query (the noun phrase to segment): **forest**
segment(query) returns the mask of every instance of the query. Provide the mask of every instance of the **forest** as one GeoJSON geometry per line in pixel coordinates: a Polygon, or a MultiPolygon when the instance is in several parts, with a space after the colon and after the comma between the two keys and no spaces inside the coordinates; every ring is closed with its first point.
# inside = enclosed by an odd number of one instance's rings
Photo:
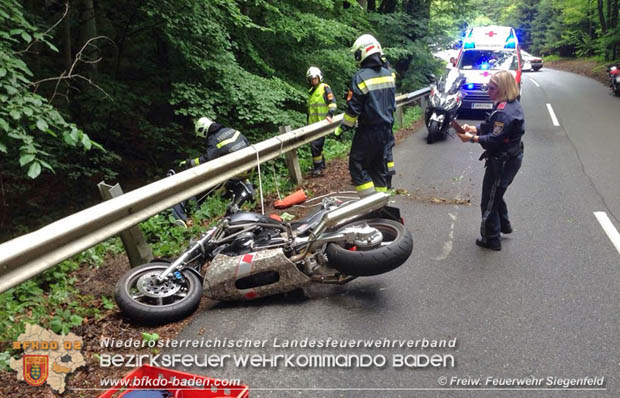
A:
{"type": "Polygon", "coordinates": [[[617,60],[620,41],[618,0],[451,0],[132,0],[122,1],[96,0],[0,0],[0,241],[4,241],[98,202],[97,182],[119,182],[127,191],[163,177],[180,160],[201,153],[202,142],[193,135],[193,120],[203,115],[240,130],[254,143],[276,135],[280,125],[304,126],[307,89],[304,72],[312,65],[319,67],[336,95],[341,111],[344,105],[343,93],[357,67],[348,48],[362,32],[376,35],[396,72],[399,92],[410,92],[428,84],[426,76],[443,68],[442,62],[432,56],[432,52],[450,45],[470,26],[495,24],[514,26],[524,49],[541,56],[590,57],[609,63],[617,60]]]}

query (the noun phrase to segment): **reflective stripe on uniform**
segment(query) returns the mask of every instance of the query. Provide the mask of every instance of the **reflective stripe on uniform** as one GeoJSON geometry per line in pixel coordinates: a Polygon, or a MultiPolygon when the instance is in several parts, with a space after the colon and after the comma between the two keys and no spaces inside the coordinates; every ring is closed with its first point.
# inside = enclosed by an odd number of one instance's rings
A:
{"type": "Polygon", "coordinates": [[[366,196],[371,194],[375,192],[375,190],[374,183],[372,181],[356,186],[355,188],[357,192],[360,196],[366,196]]]}
{"type": "Polygon", "coordinates": [[[394,77],[390,75],[391,76],[382,76],[373,78],[363,81],[358,84],[358,88],[362,91],[363,94],[367,94],[368,92],[385,88],[391,88],[395,87],[395,81],[394,77]]]}
{"type": "Polygon", "coordinates": [[[235,131],[235,134],[230,138],[224,140],[215,145],[219,149],[228,144],[233,142],[237,140],[240,134],[240,132],[239,131],[235,131]]]}
{"type": "Polygon", "coordinates": [[[200,163],[199,158],[195,158],[190,160],[190,164],[193,166],[198,166],[200,163]]]}
{"type": "Polygon", "coordinates": [[[313,157],[313,163],[321,163],[323,159],[323,157],[324,156],[321,155],[313,157]]]}
{"type": "Polygon", "coordinates": [[[387,166],[389,172],[394,171],[394,162],[392,161],[388,162],[387,161],[387,166]]]}
{"type": "Polygon", "coordinates": [[[387,192],[387,187],[381,187],[377,186],[376,188],[375,186],[375,190],[378,192],[387,192]]]}
{"type": "Polygon", "coordinates": [[[357,116],[352,116],[348,114],[345,111],[343,119],[343,124],[346,126],[350,127],[354,127],[355,124],[358,118],[357,116]]]}

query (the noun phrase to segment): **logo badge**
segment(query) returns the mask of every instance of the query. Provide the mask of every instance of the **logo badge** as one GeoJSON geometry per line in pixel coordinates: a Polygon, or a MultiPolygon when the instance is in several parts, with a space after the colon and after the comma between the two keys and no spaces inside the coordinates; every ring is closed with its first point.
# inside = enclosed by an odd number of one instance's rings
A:
{"type": "Polygon", "coordinates": [[[29,384],[35,386],[39,386],[43,385],[46,381],[48,376],[48,355],[23,355],[23,372],[24,380],[29,384]]]}

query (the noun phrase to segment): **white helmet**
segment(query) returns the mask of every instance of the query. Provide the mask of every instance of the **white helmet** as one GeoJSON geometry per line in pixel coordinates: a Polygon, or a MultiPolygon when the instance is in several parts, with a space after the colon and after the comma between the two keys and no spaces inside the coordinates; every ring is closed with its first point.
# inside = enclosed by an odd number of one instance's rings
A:
{"type": "Polygon", "coordinates": [[[319,78],[319,82],[323,82],[323,77],[322,73],[318,67],[312,66],[307,70],[306,75],[307,82],[311,84],[314,77],[318,77],[319,78]]]}
{"type": "Polygon", "coordinates": [[[202,117],[196,122],[195,127],[195,134],[200,137],[206,137],[209,128],[214,122],[208,118],[206,117],[202,117]]]}
{"type": "Polygon", "coordinates": [[[363,61],[369,56],[376,53],[383,55],[380,43],[370,34],[363,34],[355,41],[351,49],[352,54],[353,53],[355,59],[359,64],[363,61]]]}

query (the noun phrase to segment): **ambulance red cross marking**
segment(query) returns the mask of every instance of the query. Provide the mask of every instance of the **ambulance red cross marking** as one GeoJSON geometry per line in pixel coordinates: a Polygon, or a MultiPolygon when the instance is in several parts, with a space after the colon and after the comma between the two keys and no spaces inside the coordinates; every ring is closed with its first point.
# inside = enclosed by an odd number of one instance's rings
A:
{"type": "Polygon", "coordinates": [[[497,33],[493,31],[489,31],[488,33],[487,31],[487,35],[490,37],[492,37],[497,34],[497,33]]]}

